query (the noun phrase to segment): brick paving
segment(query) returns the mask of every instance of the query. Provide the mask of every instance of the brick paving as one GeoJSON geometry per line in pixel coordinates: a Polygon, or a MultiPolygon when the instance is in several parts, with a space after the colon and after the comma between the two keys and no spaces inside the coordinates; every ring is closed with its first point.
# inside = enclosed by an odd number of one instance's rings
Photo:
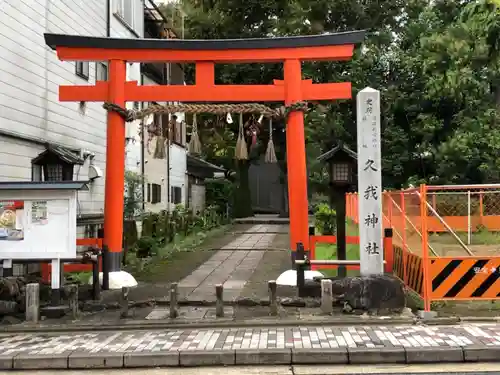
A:
{"type": "Polygon", "coordinates": [[[0,337],[0,356],[23,353],[28,355],[57,354],[76,351],[87,353],[113,352],[118,353],[138,352],[235,350],[246,349],[285,349],[289,348],[310,349],[363,348],[393,348],[397,347],[414,348],[481,346],[489,346],[500,347],[500,324],[466,324],[454,326],[396,326],[302,327],[252,328],[189,329],[85,333],[57,334],[22,334],[0,337]]]}
{"type": "Polygon", "coordinates": [[[220,284],[224,284],[224,300],[231,300],[239,297],[248,281],[264,255],[266,249],[270,247],[276,235],[276,231],[282,226],[276,225],[267,225],[259,224],[251,227],[244,233],[238,236],[185,278],[179,282],[179,290],[181,297],[191,301],[207,300],[210,301],[215,299],[215,285],[220,284]],[[274,231],[274,233],[267,233],[270,231],[274,231]]]}
{"type": "Polygon", "coordinates": [[[330,364],[365,364],[469,362],[500,362],[500,324],[465,324],[457,326],[358,326],[341,327],[335,326],[304,327],[181,329],[111,332],[48,334],[37,333],[4,335],[0,337],[0,370],[15,369],[114,368],[196,366],[330,364]]]}

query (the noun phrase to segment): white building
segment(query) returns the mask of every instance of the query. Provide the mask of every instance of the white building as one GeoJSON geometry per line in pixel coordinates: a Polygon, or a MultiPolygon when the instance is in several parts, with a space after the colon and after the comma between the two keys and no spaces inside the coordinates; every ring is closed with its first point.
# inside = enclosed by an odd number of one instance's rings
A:
{"type": "MultiPolygon", "coordinates": [[[[186,126],[183,113],[157,115],[146,121],[143,134],[144,156],[144,175],[146,183],[145,192],[145,211],[158,212],[164,210],[173,210],[177,204],[186,205],[187,193],[187,174],[186,126]],[[170,134],[169,139],[166,134],[170,134]]],[[[142,65],[143,85],[184,85],[183,68],[178,64],[171,64],[151,63],[142,65]]],[[[160,11],[153,0],[145,0],[145,31],[144,38],[168,39],[177,37],[173,31],[167,27],[168,21],[160,11]]],[[[151,103],[143,103],[144,108],[151,103]]]]}
{"type": "MultiPolygon", "coordinates": [[[[89,103],[59,102],[58,89],[60,85],[84,85],[107,79],[107,67],[104,63],[72,62],[60,62],[55,52],[45,45],[44,32],[104,37],[108,36],[130,38],[143,36],[144,0],[2,0],[0,4],[0,104],[0,181],[18,181],[41,180],[45,181],[74,180],[88,180],[90,167],[94,166],[105,172],[106,132],[106,113],[101,103],[89,103]]],[[[88,192],[78,192],[79,236],[84,235],[85,225],[102,223],[104,204],[104,177],[90,182],[88,192]]],[[[127,169],[141,172],[141,149],[138,124],[127,124],[127,169]]],[[[140,64],[127,65],[127,79],[140,81],[140,64]]],[[[95,236],[94,232],[86,235],[95,236]]]]}
{"type": "MultiPolygon", "coordinates": [[[[111,14],[109,28],[109,37],[118,38],[144,38],[144,0],[110,0],[111,14]]],[[[126,135],[127,139],[126,152],[126,169],[140,174],[142,161],[141,154],[140,121],[126,124],[126,135]]],[[[132,63],[127,65],[127,81],[136,81],[140,86],[141,82],[141,63],[132,63]]],[[[140,109],[140,103],[127,102],[127,109],[140,109]]]]}
{"type": "MultiPolygon", "coordinates": [[[[95,236],[97,227],[103,221],[106,148],[106,113],[101,103],[88,103],[60,102],[58,96],[59,85],[88,85],[107,78],[107,65],[102,63],[61,62],[44,41],[43,33],[55,33],[104,37],[143,38],[146,30],[145,17],[162,17],[153,0],[0,0],[0,96],[0,181],[30,181],[89,180],[89,170],[94,167],[100,169],[104,175],[90,182],[88,191],[78,193],[79,236],[95,236]]],[[[145,132],[140,132],[142,122],[127,124],[126,169],[145,175],[146,182],[144,189],[145,210],[156,211],[174,208],[176,204],[189,204],[192,192],[188,187],[187,169],[186,130],[182,114],[178,114],[178,124],[172,132],[172,138],[165,150],[169,157],[165,159],[156,159],[148,153],[145,132]],[[153,198],[153,188],[158,197],[153,198]]],[[[178,64],[162,64],[160,80],[148,73],[147,64],[127,64],[127,79],[148,84],[184,84],[182,69],[178,64]]],[[[173,37],[163,22],[158,35],[149,36],[167,38],[173,37]]],[[[128,103],[129,108],[141,108],[145,103],[128,103]]]]}

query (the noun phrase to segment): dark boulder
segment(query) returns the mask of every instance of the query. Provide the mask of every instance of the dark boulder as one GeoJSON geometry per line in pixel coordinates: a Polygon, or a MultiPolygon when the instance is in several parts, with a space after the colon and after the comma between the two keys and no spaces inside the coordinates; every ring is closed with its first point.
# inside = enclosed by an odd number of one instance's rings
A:
{"type": "MultiPolygon", "coordinates": [[[[400,312],[406,305],[406,299],[403,282],[391,275],[377,275],[379,276],[335,278],[329,278],[332,282],[333,297],[337,300],[337,303],[344,304],[344,312],[351,312],[354,310],[361,310],[378,313],[385,312],[400,312]]],[[[306,282],[305,289],[306,295],[312,297],[321,297],[321,278],[316,278],[315,280],[306,282]]]]}

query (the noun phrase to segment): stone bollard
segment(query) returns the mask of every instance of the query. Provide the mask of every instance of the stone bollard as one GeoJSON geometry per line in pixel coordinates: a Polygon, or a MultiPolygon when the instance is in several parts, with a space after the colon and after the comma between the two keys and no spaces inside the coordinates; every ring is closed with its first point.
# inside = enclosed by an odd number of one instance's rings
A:
{"type": "Polygon", "coordinates": [[[170,308],[169,315],[170,319],[174,319],[178,317],[178,285],[177,283],[173,283],[171,284],[170,293],[170,308]]]}
{"type": "Polygon", "coordinates": [[[321,309],[323,313],[328,314],[332,314],[333,312],[333,300],[332,285],[332,281],[328,279],[322,279],[321,282],[321,309]]]}
{"type": "Polygon", "coordinates": [[[129,315],[129,303],[128,305],[129,288],[127,287],[122,287],[121,299],[120,301],[121,313],[121,317],[123,318],[127,318],[129,315]]]}
{"type": "Polygon", "coordinates": [[[224,310],[223,291],[223,285],[221,284],[217,284],[215,288],[216,288],[216,317],[224,317],[224,310]]]}
{"type": "Polygon", "coordinates": [[[31,283],[26,285],[26,321],[33,323],[38,323],[40,314],[40,299],[39,292],[40,288],[38,283],[31,283]]]}
{"type": "Polygon", "coordinates": [[[272,280],[268,282],[269,303],[270,311],[270,315],[273,316],[279,315],[278,314],[277,291],[277,285],[275,280],[272,280]]]}
{"type": "Polygon", "coordinates": [[[74,284],[67,286],[68,293],[68,297],[69,305],[73,320],[74,319],[78,319],[79,315],[79,306],[78,285],[74,284]]]}

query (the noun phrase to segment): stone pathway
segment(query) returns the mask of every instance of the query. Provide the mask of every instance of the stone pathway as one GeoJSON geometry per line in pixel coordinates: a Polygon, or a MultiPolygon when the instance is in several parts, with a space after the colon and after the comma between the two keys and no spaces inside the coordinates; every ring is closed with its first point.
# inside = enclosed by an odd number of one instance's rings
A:
{"type": "Polygon", "coordinates": [[[271,233],[278,234],[289,233],[289,226],[287,225],[271,224],[256,224],[258,225],[254,225],[245,232],[250,233],[271,233]]]}
{"type": "Polygon", "coordinates": [[[190,301],[213,301],[215,298],[215,286],[222,283],[224,287],[224,300],[231,300],[239,297],[245,285],[255,270],[264,255],[266,250],[270,247],[277,233],[268,233],[271,231],[281,229],[280,226],[259,224],[253,226],[232,241],[215,254],[206,262],[178,283],[181,298],[185,298],[190,301]]]}
{"type": "MultiPolygon", "coordinates": [[[[108,362],[104,361],[104,366],[115,363],[112,367],[127,367],[127,358],[130,367],[140,365],[141,358],[143,367],[215,364],[250,364],[323,363],[353,363],[360,360],[364,363],[392,363],[439,362],[439,355],[443,362],[483,361],[489,354],[491,361],[499,361],[500,343],[500,324],[464,324],[453,326],[366,326],[332,327],[328,326],[308,327],[182,329],[139,331],[57,334],[22,334],[0,337],[0,368],[5,369],[11,361],[16,369],[16,360],[43,368],[45,362],[70,367],[73,359],[74,367],[82,366],[86,361],[90,363],[97,358],[108,357],[108,362]],[[206,358],[217,358],[216,363],[206,358]]],[[[29,368],[18,364],[17,368],[29,368]]]]}

